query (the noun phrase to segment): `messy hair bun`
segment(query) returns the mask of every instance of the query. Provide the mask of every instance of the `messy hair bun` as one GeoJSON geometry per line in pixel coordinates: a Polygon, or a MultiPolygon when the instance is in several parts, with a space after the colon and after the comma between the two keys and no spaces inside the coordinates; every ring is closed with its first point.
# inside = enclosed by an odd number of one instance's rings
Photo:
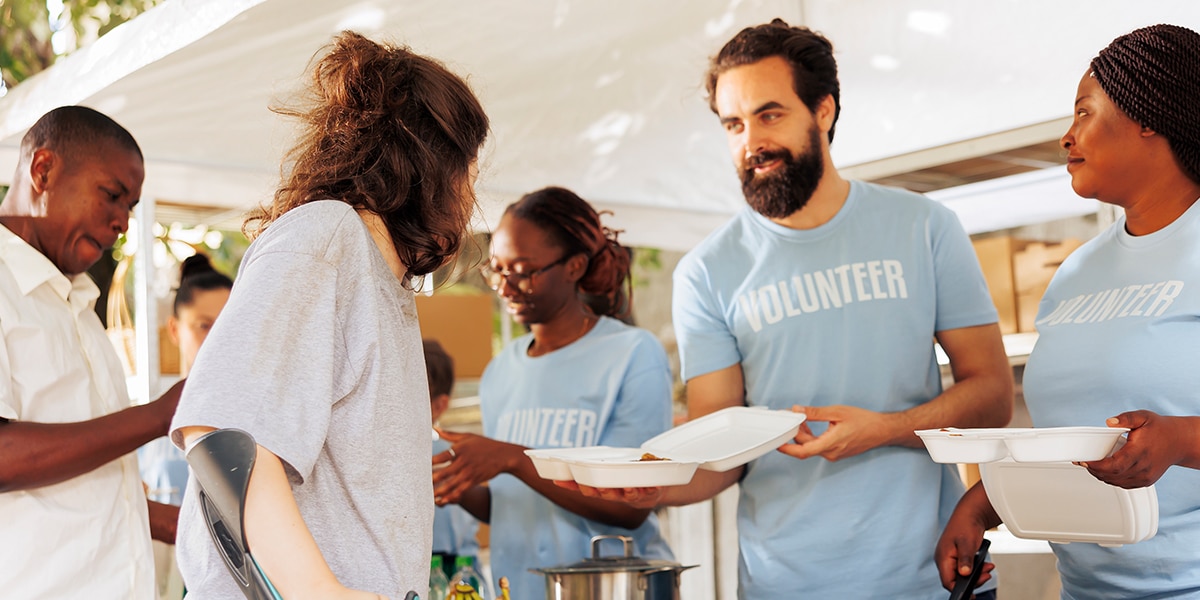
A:
{"type": "Polygon", "coordinates": [[[384,220],[400,259],[407,268],[406,280],[429,274],[456,255],[475,207],[470,175],[490,125],[480,103],[466,83],[440,63],[401,46],[375,42],[349,30],[340,34],[314,65],[308,100],[302,108],[274,108],[277,113],[296,118],[302,125],[298,143],[290,150],[282,183],[272,203],[247,220],[247,233],[256,236],[286,211],[314,200],[333,199],[376,213],[384,220]]]}
{"type": "Polygon", "coordinates": [[[601,223],[600,214],[588,203],[572,191],[559,187],[548,187],[528,194],[507,208],[506,213],[530,222],[546,232],[555,243],[564,249],[567,255],[582,254],[588,257],[587,270],[578,283],[580,291],[590,297],[590,304],[597,313],[620,318],[628,314],[632,295],[630,275],[630,251],[618,242],[619,231],[608,228],[601,223]]]}

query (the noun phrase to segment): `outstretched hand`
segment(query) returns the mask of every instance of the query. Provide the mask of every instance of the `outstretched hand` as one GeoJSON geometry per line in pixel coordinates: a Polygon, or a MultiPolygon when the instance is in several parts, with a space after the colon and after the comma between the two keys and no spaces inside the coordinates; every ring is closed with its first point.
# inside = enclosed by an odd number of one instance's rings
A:
{"type": "Polygon", "coordinates": [[[434,494],[436,504],[443,505],[458,502],[468,490],[493,478],[498,474],[514,471],[521,460],[526,460],[523,447],[495,440],[475,434],[437,430],[441,438],[451,443],[451,448],[432,457],[434,494]]]}
{"type": "Polygon", "coordinates": [[[1187,449],[1193,443],[1192,438],[1197,434],[1188,418],[1163,416],[1150,411],[1140,410],[1120,414],[1107,420],[1108,427],[1130,427],[1126,444],[1110,456],[1101,460],[1082,463],[1092,475],[1108,484],[1128,489],[1146,487],[1156,482],[1168,468],[1185,460],[1187,449]]]}
{"type": "Polygon", "coordinates": [[[571,480],[557,480],[554,484],[565,489],[576,491],[587,497],[623,503],[636,508],[645,509],[653,509],[657,507],[663,495],[663,488],[657,487],[609,488],[597,488],[580,484],[571,480]]]}
{"type": "Polygon", "coordinates": [[[886,414],[844,404],[821,407],[807,407],[793,406],[792,411],[806,414],[806,419],[792,443],[781,446],[779,451],[799,459],[804,459],[819,456],[831,461],[852,457],[887,443],[890,438],[890,422],[886,414]],[[807,427],[809,422],[829,422],[828,429],[818,437],[807,427]]]}

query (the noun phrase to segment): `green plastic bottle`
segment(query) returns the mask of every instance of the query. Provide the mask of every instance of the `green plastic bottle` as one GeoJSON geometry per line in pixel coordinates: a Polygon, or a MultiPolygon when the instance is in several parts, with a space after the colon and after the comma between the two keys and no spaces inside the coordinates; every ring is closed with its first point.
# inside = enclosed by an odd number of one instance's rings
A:
{"type": "Polygon", "coordinates": [[[442,556],[438,555],[433,555],[431,559],[431,568],[429,580],[429,596],[430,600],[445,600],[448,594],[449,586],[449,582],[443,570],[442,560],[442,556]]]}

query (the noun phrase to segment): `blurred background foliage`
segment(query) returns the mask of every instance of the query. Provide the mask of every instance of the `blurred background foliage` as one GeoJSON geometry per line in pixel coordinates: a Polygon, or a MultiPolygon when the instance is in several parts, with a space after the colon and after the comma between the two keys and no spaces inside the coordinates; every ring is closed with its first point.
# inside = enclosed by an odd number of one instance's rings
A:
{"type": "Polygon", "coordinates": [[[0,83],[0,96],[23,80],[51,66],[58,58],[86,45],[153,6],[158,4],[163,0],[0,0],[0,83]]]}

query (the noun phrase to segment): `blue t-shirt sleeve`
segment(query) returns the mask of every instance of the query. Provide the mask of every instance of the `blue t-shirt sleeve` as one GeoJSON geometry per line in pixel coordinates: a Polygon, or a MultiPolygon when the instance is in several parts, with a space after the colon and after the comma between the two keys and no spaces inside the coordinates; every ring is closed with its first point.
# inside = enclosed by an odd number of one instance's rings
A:
{"type": "Polygon", "coordinates": [[[724,313],[713,296],[708,281],[710,274],[699,260],[692,260],[688,256],[677,268],[673,275],[672,315],[680,356],[682,378],[685,383],[695,377],[720,370],[741,362],[742,358],[736,339],[725,319],[724,313]]]}
{"type": "Polygon", "coordinates": [[[992,301],[975,252],[969,238],[955,214],[945,206],[935,205],[930,218],[932,252],[935,274],[936,296],[936,311],[935,332],[998,322],[998,314],[992,301]]]}
{"type": "Polygon", "coordinates": [[[666,355],[660,344],[647,332],[642,332],[626,367],[608,422],[604,427],[598,445],[618,447],[637,447],[647,440],[669,429],[671,425],[671,374],[666,355]]]}

